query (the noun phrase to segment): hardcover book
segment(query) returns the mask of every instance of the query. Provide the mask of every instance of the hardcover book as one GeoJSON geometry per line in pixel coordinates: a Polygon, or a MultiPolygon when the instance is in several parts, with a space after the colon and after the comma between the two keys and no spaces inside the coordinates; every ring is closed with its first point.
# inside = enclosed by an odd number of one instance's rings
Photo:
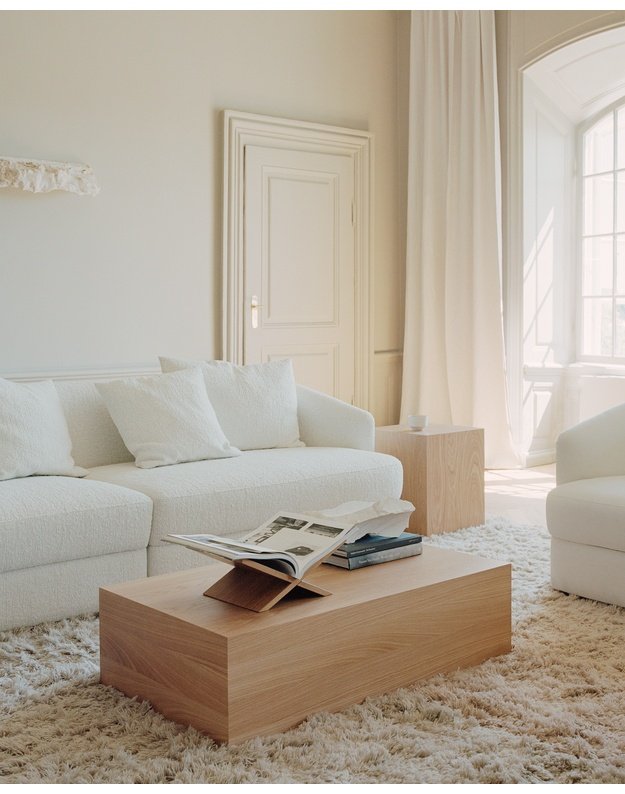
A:
{"type": "Polygon", "coordinates": [[[408,532],[403,532],[396,537],[389,537],[381,535],[373,535],[369,534],[354,542],[343,544],[332,553],[336,556],[350,558],[364,554],[368,554],[379,551],[420,543],[422,539],[420,535],[408,532]]]}
{"type": "Polygon", "coordinates": [[[417,542],[393,548],[389,548],[379,551],[348,557],[343,557],[333,554],[324,560],[325,563],[350,570],[404,558],[421,554],[423,547],[420,536],[415,536],[419,538],[417,542]]]}

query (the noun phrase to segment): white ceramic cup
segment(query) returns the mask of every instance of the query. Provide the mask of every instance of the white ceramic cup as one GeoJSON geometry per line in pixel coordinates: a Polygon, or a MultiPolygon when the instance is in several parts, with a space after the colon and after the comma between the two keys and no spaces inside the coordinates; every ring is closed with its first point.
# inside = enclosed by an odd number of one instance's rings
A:
{"type": "Polygon", "coordinates": [[[424,429],[428,424],[428,415],[409,415],[407,419],[410,429],[418,431],[424,429]]]}

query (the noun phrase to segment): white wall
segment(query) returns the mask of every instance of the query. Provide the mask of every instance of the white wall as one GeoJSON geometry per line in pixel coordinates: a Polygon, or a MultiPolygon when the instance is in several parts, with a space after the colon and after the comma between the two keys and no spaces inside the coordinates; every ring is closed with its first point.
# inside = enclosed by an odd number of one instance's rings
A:
{"type": "MultiPolygon", "coordinates": [[[[403,304],[400,220],[404,213],[398,179],[397,14],[386,12],[0,12],[0,154],[91,163],[103,189],[95,199],[58,192],[38,196],[6,188],[0,196],[0,374],[69,370],[140,369],[155,366],[157,354],[209,357],[221,355],[221,252],[222,110],[227,108],[369,130],[375,134],[375,350],[400,352],[403,340],[403,304]]],[[[395,391],[379,400],[397,401],[395,391]]],[[[386,404],[376,406],[381,415],[390,410],[386,404]]]]}

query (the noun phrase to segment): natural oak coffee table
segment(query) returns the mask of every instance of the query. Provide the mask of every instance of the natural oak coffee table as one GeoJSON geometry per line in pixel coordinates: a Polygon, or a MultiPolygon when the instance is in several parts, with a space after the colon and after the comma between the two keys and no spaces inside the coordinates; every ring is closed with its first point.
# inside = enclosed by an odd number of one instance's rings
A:
{"type": "Polygon", "coordinates": [[[203,596],[203,591],[231,568],[219,563],[178,573],[162,575],[100,589],[101,682],[150,702],[155,709],[176,722],[190,725],[222,742],[238,742],[257,735],[282,731],[315,712],[339,710],[370,695],[387,692],[433,674],[479,663],[492,656],[508,652],[511,646],[511,566],[427,545],[421,555],[351,571],[322,564],[309,577],[332,596],[286,599],[268,612],[257,613],[203,596]]]}

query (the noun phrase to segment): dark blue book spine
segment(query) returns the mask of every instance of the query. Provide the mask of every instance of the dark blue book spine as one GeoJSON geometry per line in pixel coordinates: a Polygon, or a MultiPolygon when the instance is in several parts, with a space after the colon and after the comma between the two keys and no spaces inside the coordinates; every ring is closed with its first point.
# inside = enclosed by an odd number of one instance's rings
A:
{"type": "Polygon", "coordinates": [[[360,555],[351,558],[339,557],[332,555],[324,561],[326,562],[349,570],[353,570],[358,568],[421,554],[422,550],[422,543],[415,543],[392,549],[387,549],[368,554],[360,555]]]}
{"type": "Polygon", "coordinates": [[[348,558],[376,552],[388,549],[398,548],[409,545],[420,543],[422,539],[420,535],[408,533],[404,533],[397,537],[386,538],[378,541],[359,541],[341,546],[335,553],[339,556],[343,556],[348,558]]]}

